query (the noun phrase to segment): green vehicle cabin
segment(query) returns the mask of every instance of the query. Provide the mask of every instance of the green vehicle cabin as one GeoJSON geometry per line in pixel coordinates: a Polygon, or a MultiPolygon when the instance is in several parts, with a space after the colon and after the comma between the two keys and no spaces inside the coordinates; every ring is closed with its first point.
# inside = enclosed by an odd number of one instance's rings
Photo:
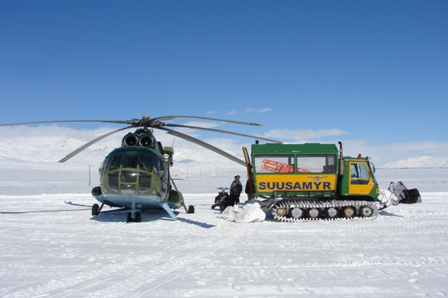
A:
{"type": "Polygon", "coordinates": [[[306,220],[346,218],[360,217],[365,218],[376,218],[380,210],[399,203],[412,204],[421,202],[421,198],[417,189],[407,189],[400,181],[396,184],[391,183],[389,190],[396,195],[385,199],[379,196],[380,192],[377,181],[374,175],[374,167],[367,157],[343,157],[342,142],[339,142],[339,151],[335,144],[320,144],[316,143],[300,144],[252,144],[250,156],[246,147],[243,148],[248,174],[248,184],[252,198],[262,198],[257,200],[263,212],[270,212],[277,221],[286,222],[295,222],[306,220]]]}
{"type": "Polygon", "coordinates": [[[342,146],[340,142],[340,150],[333,144],[305,143],[307,144],[253,144],[251,150],[250,163],[247,163],[249,156],[244,148],[249,175],[253,182],[251,183],[252,193],[260,197],[307,197],[329,199],[359,199],[371,201],[377,199],[379,190],[374,174],[374,168],[367,158],[342,157],[342,146]]]}

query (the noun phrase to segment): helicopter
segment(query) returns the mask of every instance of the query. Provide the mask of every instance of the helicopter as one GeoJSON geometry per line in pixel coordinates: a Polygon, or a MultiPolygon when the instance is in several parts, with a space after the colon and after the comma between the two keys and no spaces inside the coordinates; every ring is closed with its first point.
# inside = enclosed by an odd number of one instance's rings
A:
{"type": "Polygon", "coordinates": [[[191,116],[166,116],[151,118],[145,113],[141,119],[121,120],[61,120],[0,124],[2,126],[86,122],[126,124],[125,127],[104,134],[88,142],[58,161],[65,162],[95,143],[113,134],[129,129],[136,128],[134,132],[127,133],[122,139],[121,145],[110,152],[103,161],[99,169],[100,175],[100,186],[93,187],[91,194],[99,203],[93,204],[91,212],[92,216],[97,216],[105,205],[129,210],[126,222],[141,222],[141,212],[153,210],[165,210],[172,219],[177,219],[173,210],[183,207],[187,213],[194,213],[194,206],[190,205],[187,209],[182,193],[178,189],[169,172],[174,163],[173,157],[174,153],[173,147],[164,146],[154,137],[154,129],[162,130],[174,136],[184,139],[201,146],[246,167],[245,162],[218,148],[191,136],[169,128],[174,127],[223,133],[258,139],[276,143],[281,143],[278,141],[225,130],[162,122],[179,118],[189,118],[238,124],[254,126],[263,126],[261,124],[215,118],[191,116]]]}

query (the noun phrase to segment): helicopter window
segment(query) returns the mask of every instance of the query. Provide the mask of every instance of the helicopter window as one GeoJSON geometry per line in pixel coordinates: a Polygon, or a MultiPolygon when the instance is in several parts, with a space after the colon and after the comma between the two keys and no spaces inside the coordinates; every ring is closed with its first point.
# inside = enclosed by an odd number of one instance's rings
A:
{"type": "Polygon", "coordinates": [[[161,161],[160,166],[161,171],[165,171],[165,164],[166,163],[162,162],[161,161]]]}
{"type": "Polygon", "coordinates": [[[151,156],[147,154],[142,154],[141,152],[140,157],[140,169],[146,171],[152,171],[152,165],[151,156]]]}
{"type": "Polygon", "coordinates": [[[139,173],[139,191],[145,192],[146,191],[151,187],[151,174],[139,173]]]}
{"type": "Polygon", "coordinates": [[[107,159],[104,159],[99,168],[100,175],[101,174],[104,172],[106,163],[107,163],[107,159]]]}
{"type": "Polygon", "coordinates": [[[110,160],[108,168],[109,171],[115,170],[119,168],[121,164],[121,162],[123,155],[122,153],[118,153],[120,154],[115,154],[110,160]]]}
{"type": "Polygon", "coordinates": [[[138,152],[136,151],[127,151],[126,153],[125,151],[124,157],[122,163],[123,168],[137,168],[138,162],[138,152]]]}
{"type": "Polygon", "coordinates": [[[115,172],[110,172],[106,175],[108,175],[108,180],[109,188],[115,191],[118,191],[118,187],[119,181],[118,183],[119,172],[117,171],[113,171],[115,172]]]}
{"type": "Polygon", "coordinates": [[[124,182],[130,182],[128,183],[136,182],[137,180],[137,172],[133,171],[122,171],[121,176],[121,181],[124,182]]]}
{"type": "Polygon", "coordinates": [[[152,155],[152,159],[153,169],[154,171],[157,175],[160,171],[160,162],[159,158],[155,155],[153,157],[152,155]]]}

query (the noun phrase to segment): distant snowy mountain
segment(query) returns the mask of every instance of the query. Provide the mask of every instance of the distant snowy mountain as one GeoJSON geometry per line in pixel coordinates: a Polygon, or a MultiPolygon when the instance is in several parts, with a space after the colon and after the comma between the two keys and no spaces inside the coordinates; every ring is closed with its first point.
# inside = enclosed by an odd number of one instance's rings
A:
{"type": "Polygon", "coordinates": [[[384,168],[444,168],[448,167],[448,158],[434,158],[430,156],[422,156],[418,157],[400,160],[393,162],[386,163],[381,166],[384,168]]]}

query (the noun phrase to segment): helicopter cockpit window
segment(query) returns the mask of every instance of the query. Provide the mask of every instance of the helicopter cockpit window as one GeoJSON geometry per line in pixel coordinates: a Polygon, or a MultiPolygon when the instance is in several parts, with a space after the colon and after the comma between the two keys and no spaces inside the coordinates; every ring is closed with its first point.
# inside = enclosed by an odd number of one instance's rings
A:
{"type": "Polygon", "coordinates": [[[141,152],[140,157],[140,163],[139,165],[141,170],[148,171],[152,171],[153,165],[152,167],[152,163],[151,156],[147,154],[142,154],[141,152]]]}
{"type": "Polygon", "coordinates": [[[120,167],[123,155],[122,153],[118,153],[120,154],[116,154],[110,159],[109,160],[108,171],[111,171],[116,170],[120,167]]]}
{"type": "Polygon", "coordinates": [[[152,159],[153,169],[156,174],[158,174],[160,171],[160,164],[161,164],[159,159],[155,154],[153,157],[152,155],[152,159]]]}
{"type": "Polygon", "coordinates": [[[166,172],[165,171],[165,163],[161,162],[160,165],[161,172],[162,171],[166,172]]]}
{"type": "Polygon", "coordinates": [[[109,172],[107,173],[108,177],[108,182],[110,189],[115,190],[113,191],[118,191],[119,179],[119,170],[121,163],[123,155],[122,153],[118,153],[109,158],[108,158],[106,166],[105,164],[105,169],[109,172]]]}
{"type": "Polygon", "coordinates": [[[133,183],[137,181],[137,172],[135,171],[125,171],[123,170],[121,174],[121,181],[124,182],[133,183]]]}
{"type": "Polygon", "coordinates": [[[137,151],[126,151],[124,154],[122,165],[123,168],[137,168],[138,163],[139,155],[137,151]]]}
{"type": "Polygon", "coordinates": [[[152,179],[151,175],[143,172],[139,173],[139,190],[143,192],[147,191],[151,186],[151,179],[152,179]]]}

